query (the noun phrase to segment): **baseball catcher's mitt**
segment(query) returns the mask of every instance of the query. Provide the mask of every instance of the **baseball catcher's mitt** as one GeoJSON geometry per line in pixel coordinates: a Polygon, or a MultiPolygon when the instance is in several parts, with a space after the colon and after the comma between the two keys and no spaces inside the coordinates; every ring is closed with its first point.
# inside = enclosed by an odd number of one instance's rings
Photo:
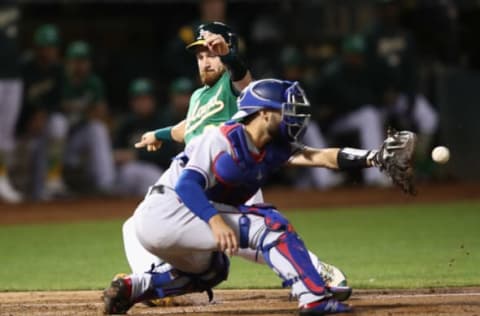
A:
{"type": "Polygon", "coordinates": [[[389,128],[387,132],[387,137],[384,141],[382,146],[373,159],[374,165],[380,168],[380,170],[392,178],[394,184],[400,187],[407,194],[415,195],[416,193],[414,185],[414,170],[413,159],[416,142],[416,137],[415,133],[408,131],[399,131],[389,128]]]}

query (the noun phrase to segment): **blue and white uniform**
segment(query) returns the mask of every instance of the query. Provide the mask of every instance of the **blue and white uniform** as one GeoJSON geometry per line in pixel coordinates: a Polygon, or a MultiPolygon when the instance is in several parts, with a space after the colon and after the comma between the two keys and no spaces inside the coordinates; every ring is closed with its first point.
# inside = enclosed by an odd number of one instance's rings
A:
{"type": "Polygon", "coordinates": [[[104,292],[105,311],[111,313],[126,312],[134,303],[152,299],[205,291],[212,297],[211,289],[227,279],[229,271],[229,259],[221,250],[209,224],[212,216],[221,216],[223,220],[233,231],[241,249],[249,249],[261,255],[267,264],[283,281],[282,285],[290,287],[292,296],[298,298],[301,314],[315,314],[322,315],[350,311],[349,306],[339,303],[338,299],[348,299],[352,289],[328,286],[319,271],[305,245],[287,218],[271,205],[266,204],[244,205],[266,181],[269,175],[287,163],[291,157],[304,148],[296,142],[303,134],[308,123],[308,101],[298,82],[264,79],[250,84],[239,97],[239,110],[233,118],[242,121],[262,110],[282,112],[281,120],[276,127],[273,114],[268,126],[259,127],[271,134],[270,140],[261,148],[257,148],[247,132],[245,125],[233,121],[207,131],[187,144],[185,151],[173,160],[170,167],[150,190],[133,215],[133,221],[137,238],[143,248],[158,258],[161,263],[148,271],[114,279],[109,287],[104,292]]]}
{"type": "MultiPolygon", "coordinates": [[[[243,205],[261,186],[270,174],[285,164],[297,148],[287,142],[267,145],[265,149],[261,151],[256,148],[246,135],[243,125],[236,123],[229,123],[219,128],[215,128],[194,140],[186,147],[185,152],[177,157],[156,184],[156,188],[162,188],[150,193],[135,211],[134,218],[137,236],[143,247],[182,272],[196,274],[204,273],[210,267],[213,254],[218,251],[217,244],[207,221],[218,212],[234,231],[241,247],[255,249],[262,253],[268,264],[282,277],[285,285],[292,285],[292,294],[299,297],[300,304],[306,304],[324,297],[324,282],[311,262],[308,252],[291,225],[278,211],[269,205],[251,206],[243,205]]],[[[143,282],[134,282],[143,286],[133,289],[140,292],[152,287],[152,283],[156,283],[155,274],[149,279],[148,274],[142,274],[143,282]]]]}
{"type": "MultiPolygon", "coordinates": [[[[221,213],[232,214],[237,217],[241,215],[237,207],[244,204],[258,189],[264,182],[274,167],[278,167],[287,161],[290,156],[290,146],[283,148],[284,159],[274,158],[273,165],[268,165],[266,155],[267,151],[259,152],[244,134],[243,125],[235,124],[212,129],[188,144],[184,152],[175,158],[170,167],[155,184],[165,188],[162,194],[149,194],[135,212],[134,219],[136,226],[137,236],[146,249],[177,267],[162,250],[158,251],[158,247],[164,248],[171,243],[175,253],[179,253],[178,239],[182,239],[181,244],[189,244],[186,250],[197,249],[216,250],[217,246],[207,222],[217,209],[221,213]],[[195,199],[194,204],[202,203],[200,207],[196,206],[196,210],[190,210],[174,190],[180,184],[179,180],[186,181],[195,181],[203,183],[203,187],[196,187],[202,191],[190,192],[187,198],[195,199]],[[244,144],[236,143],[234,146],[227,136],[228,132],[243,135],[244,144]],[[162,218],[162,224],[158,224],[158,220],[145,220],[145,213],[153,215],[153,209],[163,209],[157,211],[162,218]],[[237,145],[242,152],[242,158],[235,154],[237,145]],[[207,231],[199,235],[194,232],[198,229],[207,231]],[[204,198],[200,199],[197,194],[203,194],[204,198]],[[210,201],[212,208],[204,202],[210,201]],[[152,226],[152,232],[146,226],[152,226]],[[144,211],[147,207],[151,211],[144,211]],[[244,163],[244,168],[240,167],[244,163]]],[[[191,267],[201,271],[206,269],[200,267],[191,267]]],[[[274,151],[270,150],[268,154],[274,156],[274,151]]],[[[180,257],[185,257],[183,252],[180,257]]]]}

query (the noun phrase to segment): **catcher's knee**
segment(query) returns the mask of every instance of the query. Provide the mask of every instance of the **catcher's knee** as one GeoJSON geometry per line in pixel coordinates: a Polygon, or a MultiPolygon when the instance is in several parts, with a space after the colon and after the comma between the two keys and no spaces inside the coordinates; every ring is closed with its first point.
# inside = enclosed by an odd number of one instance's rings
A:
{"type": "Polygon", "coordinates": [[[293,227],[287,218],[275,208],[275,206],[268,204],[257,204],[250,207],[250,211],[255,214],[258,214],[264,217],[264,222],[267,230],[275,232],[289,231],[292,232],[294,231],[293,227]]]}
{"type": "Polygon", "coordinates": [[[230,263],[228,257],[222,252],[213,252],[212,258],[210,266],[208,270],[200,274],[192,275],[192,279],[194,280],[194,286],[197,291],[203,291],[208,290],[215,287],[228,278],[229,270],[230,263]]]}
{"type": "Polygon", "coordinates": [[[255,204],[251,206],[242,206],[240,209],[243,214],[239,219],[240,237],[240,248],[248,248],[248,235],[250,227],[250,220],[247,215],[256,215],[264,217],[264,223],[266,230],[260,239],[258,246],[262,248],[265,243],[269,243],[275,240],[284,233],[296,234],[292,225],[287,218],[276,209],[273,205],[267,204],[255,204]]]}
{"type": "Polygon", "coordinates": [[[262,216],[264,219],[265,225],[268,230],[275,231],[293,231],[293,227],[290,223],[288,219],[276,209],[273,205],[265,203],[255,204],[250,206],[246,205],[241,206],[240,211],[245,215],[249,215],[247,214],[262,216]]]}
{"type": "Polygon", "coordinates": [[[259,248],[263,255],[265,260],[271,267],[275,268],[279,263],[279,258],[283,258],[284,262],[279,264],[290,265],[290,273],[277,272],[283,280],[282,287],[289,287],[298,282],[302,282],[306,289],[310,292],[316,295],[324,295],[325,286],[325,282],[312,262],[308,251],[303,242],[296,232],[292,230],[287,230],[277,234],[267,233],[259,248]]]}

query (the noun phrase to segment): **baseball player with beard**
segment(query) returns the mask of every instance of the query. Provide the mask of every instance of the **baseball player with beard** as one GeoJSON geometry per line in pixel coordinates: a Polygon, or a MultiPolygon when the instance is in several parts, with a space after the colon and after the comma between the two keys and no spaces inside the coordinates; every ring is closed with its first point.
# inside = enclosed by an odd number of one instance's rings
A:
{"type": "MultiPolygon", "coordinates": [[[[232,117],[237,110],[236,100],[238,93],[252,81],[250,73],[236,53],[237,49],[237,38],[227,25],[217,22],[202,25],[198,28],[195,41],[187,46],[188,50],[195,54],[203,87],[197,90],[192,94],[186,119],[173,126],[162,128],[158,130],[145,133],[136,145],[137,149],[145,147],[149,151],[154,151],[159,149],[164,141],[174,141],[188,144],[207,129],[220,125],[232,117]]],[[[133,219],[129,218],[122,227],[125,252],[132,272],[139,273],[149,270],[152,265],[157,266],[161,265],[162,261],[143,247],[139,241],[136,234],[133,219]]],[[[320,261],[315,254],[310,253],[311,259],[319,273],[321,273],[328,284],[345,286],[347,283],[344,274],[337,268],[331,265],[320,261]]],[[[266,264],[263,257],[254,250],[242,249],[236,254],[250,261],[266,264]]],[[[251,204],[264,202],[260,189],[246,204],[251,204]]],[[[350,294],[344,293],[342,299],[347,299],[350,294]]],[[[155,302],[163,305],[164,302],[155,302]]]]}
{"type": "Polygon", "coordinates": [[[205,132],[188,143],[184,152],[175,157],[169,168],[149,191],[133,215],[135,231],[142,246],[151,253],[165,261],[161,266],[153,266],[149,271],[116,278],[104,292],[104,312],[108,314],[126,313],[134,304],[152,298],[160,298],[206,291],[212,299],[212,288],[227,279],[229,271],[229,257],[239,249],[250,249],[261,254],[269,267],[283,280],[282,286],[291,287],[292,297],[298,298],[300,315],[323,315],[349,312],[351,308],[336,299],[334,294],[351,289],[329,286],[313,264],[305,244],[288,219],[271,205],[265,204],[244,205],[266,182],[270,175],[285,165],[347,169],[378,167],[388,170],[405,167],[404,163],[411,159],[415,136],[409,132],[399,132],[388,137],[379,151],[347,148],[318,149],[304,146],[300,142],[309,120],[309,103],[298,82],[265,79],[250,83],[238,98],[239,111],[233,116],[234,120],[205,132]],[[403,156],[404,161],[396,159],[403,156]]]}

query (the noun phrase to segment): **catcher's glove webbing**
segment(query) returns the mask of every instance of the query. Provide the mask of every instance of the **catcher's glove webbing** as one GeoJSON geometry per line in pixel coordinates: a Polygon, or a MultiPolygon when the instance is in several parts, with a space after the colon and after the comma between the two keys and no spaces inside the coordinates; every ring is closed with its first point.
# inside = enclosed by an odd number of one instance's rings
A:
{"type": "Polygon", "coordinates": [[[372,159],[374,165],[380,168],[380,170],[392,178],[393,183],[400,187],[407,194],[415,195],[416,193],[414,185],[414,170],[413,159],[416,142],[416,137],[415,133],[408,131],[399,131],[389,128],[387,133],[387,137],[383,143],[382,146],[372,159]]]}

